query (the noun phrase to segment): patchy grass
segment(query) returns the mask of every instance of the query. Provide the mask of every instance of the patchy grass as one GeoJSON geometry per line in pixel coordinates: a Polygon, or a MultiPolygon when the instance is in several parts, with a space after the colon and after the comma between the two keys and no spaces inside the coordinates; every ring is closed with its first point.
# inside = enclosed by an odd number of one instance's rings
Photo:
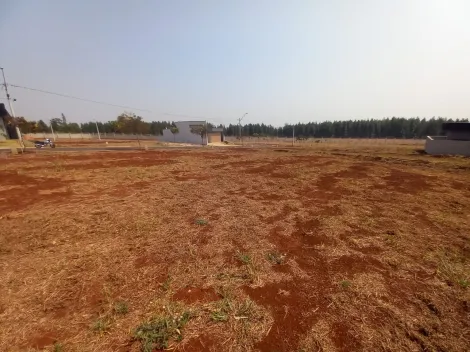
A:
{"type": "Polygon", "coordinates": [[[162,291],[167,291],[171,288],[170,287],[172,281],[171,276],[168,275],[166,279],[165,279],[161,285],[161,288],[164,290],[162,291]]]}
{"type": "Polygon", "coordinates": [[[133,337],[141,343],[141,350],[144,352],[151,352],[157,349],[168,349],[171,341],[181,341],[183,338],[183,330],[184,328],[191,318],[191,313],[185,310],[181,315],[177,314],[172,316],[168,315],[155,317],[148,321],[143,323],[137,327],[133,333],[133,337]]]}
{"type": "Polygon", "coordinates": [[[111,318],[107,316],[104,316],[99,318],[95,321],[92,323],[91,328],[93,332],[102,334],[108,332],[111,327],[111,322],[112,324],[111,318]]]}
{"type": "Polygon", "coordinates": [[[243,253],[239,252],[237,255],[238,260],[241,262],[246,265],[250,265],[252,263],[252,259],[250,255],[247,253],[243,253]]]}
{"type": "Polygon", "coordinates": [[[55,342],[57,343],[54,343],[52,351],[55,352],[63,352],[65,351],[63,345],[61,343],[55,342]]]}
{"type": "Polygon", "coordinates": [[[208,221],[204,219],[196,219],[195,222],[197,225],[201,225],[201,226],[209,224],[208,223],[208,221]]]}
{"type": "Polygon", "coordinates": [[[129,308],[127,303],[125,302],[117,302],[114,307],[114,312],[119,315],[124,315],[128,313],[129,312],[129,308]]]}

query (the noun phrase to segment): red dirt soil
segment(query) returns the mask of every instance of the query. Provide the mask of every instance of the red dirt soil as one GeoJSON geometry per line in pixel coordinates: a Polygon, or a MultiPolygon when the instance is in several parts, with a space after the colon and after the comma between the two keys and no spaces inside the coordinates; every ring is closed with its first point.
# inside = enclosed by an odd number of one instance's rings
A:
{"type": "MultiPolygon", "coordinates": [[[[361,159],[344,154],[333,156],[288,149],[264,151],[239,148],[227,151],[185,150],[137,152],[111,152],[88,154],[40,154],[7,160],[0,174],[0,266],[5,274],[0,277],[0,323],[13,329],[0,329],[0,347],[51,349],[54,342],[64,342],[65,350],[133,351],[138,343],[129,344],[130,334],[136,326],[175,302],[184,309],[197,311],[197,316],[185,326],[191,333],[171,346],[184,351],[253,351],[300,351],[308,340],[308,351],[412,350],[456,352],[468,349],[470,301],[465,286],[470,244],[468,236],[469,188],[464,186],[470,181],[466,171],[420,170],[416,163],[400,164],[378,157],[361,159]],[[238,321],[231,312],[228,322],[213,322],[211,316],[223,289],[229,289],[235,299],[242,301],[248,298],[271,319],[265,330],[247,329],[240,335],[232,330],[238,321]],[[90,325],[103,315],[112,316],[110,329],[102,333],[90,332],[90,325]],[[114,303],[121,300],[130,303],[128,315],[111,315],[114,303]],[[283,263],[277,266],[265,258],[270,251],[283,254],[283,263]],[[14,335],[25,323],[30,336],[14,335]],[[250,265],[239,259],[240,252],[249,257],[250,265]],[[196,219],[208,220],[206,225],[195,224],[196,219]]],[[[245,323],[262,328],[263,319],[259,317],[245,323]]]]}
{"type": "Polygon", "coordinates": [[[178,301],[182,301],[188,304],[191,304],[197,302],[206,302],[204,303],[215,301],[219,299],[219,297],[213,288],[200,288],[188,286],[189,287],[184,287],[177,291],[173,296],[173,300],[178,301]]]}

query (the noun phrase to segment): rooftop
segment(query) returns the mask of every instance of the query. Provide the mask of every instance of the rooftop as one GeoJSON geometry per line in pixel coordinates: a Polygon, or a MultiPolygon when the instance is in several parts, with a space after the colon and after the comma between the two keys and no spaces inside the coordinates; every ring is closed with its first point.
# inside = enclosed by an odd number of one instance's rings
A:
{"type": "Polygon", "coordinates": [[[470,131],[470,123],[468,122],[448,122],[442,124],[442,130],[445,131],[470,131]]]}

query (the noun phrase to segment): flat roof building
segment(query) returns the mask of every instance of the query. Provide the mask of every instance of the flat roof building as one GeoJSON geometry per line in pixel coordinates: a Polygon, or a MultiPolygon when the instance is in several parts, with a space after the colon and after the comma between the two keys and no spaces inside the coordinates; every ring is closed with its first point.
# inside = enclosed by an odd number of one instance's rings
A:
{"type": "Polygon", "coordinates": [[[426,140],[425,147],[426,153],[433,155],[455,155],[470,156],[470,122],[450,122],[442,124],[442,130],[445,134],[445,136],[428,136],[426,140]]]}

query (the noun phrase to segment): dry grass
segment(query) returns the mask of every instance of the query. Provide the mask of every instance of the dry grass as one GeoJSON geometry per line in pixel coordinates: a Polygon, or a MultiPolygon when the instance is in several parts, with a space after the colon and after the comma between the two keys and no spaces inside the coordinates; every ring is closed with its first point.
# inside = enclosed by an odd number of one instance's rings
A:
{"type": "Polygon", "coordinates": [[[233,148],[139,152],[113,152],[74,154],[29,154],[2,159],[0,175],[0,351],[135,351],[164,347],[178,351],[456,351],[470,350],[470,239],[469,235],[470,159],[461,158],[435,158],[419,154],[413,144],[354,145],[323,143],[293,148],[233,148]]]}

